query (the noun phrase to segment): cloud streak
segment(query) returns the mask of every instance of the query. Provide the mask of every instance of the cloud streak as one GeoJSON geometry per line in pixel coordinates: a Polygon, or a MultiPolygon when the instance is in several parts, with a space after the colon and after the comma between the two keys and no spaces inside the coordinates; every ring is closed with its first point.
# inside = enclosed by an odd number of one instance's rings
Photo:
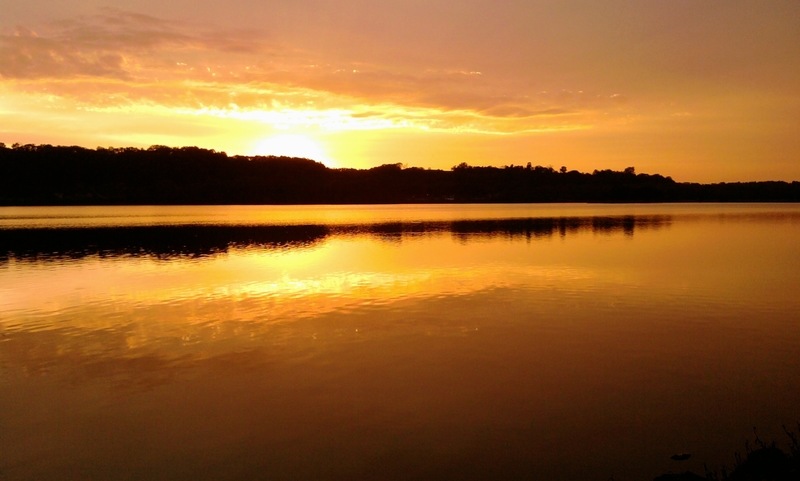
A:
{"type": "Polygon", "coordinates": [[[517,85],[478,71],[428,68],[417,71],[356,62],[325,63],[313,53],[269,42],[256,32],[204,31],[192,26],[127,11],[107,9],[98,14],[56,22],[39,29],[20,26],[0,36],[0,79],[7,87],[32,95],[39,93],[62,97],[87,109],[125,109],[137,104],[232,117],[259,119],[267,123],[282,117],[282,112],[321,111],[323,115],[307,114],[305,119],[319,118],[321,128],[331,128],[331,119],[337,119],[339,129],[412,128],[452,132],[513,133],[585,128],[599,110],[615,107],[609,95],[582,96],[579,102],[574,94],[527,93],[517,85]]]}

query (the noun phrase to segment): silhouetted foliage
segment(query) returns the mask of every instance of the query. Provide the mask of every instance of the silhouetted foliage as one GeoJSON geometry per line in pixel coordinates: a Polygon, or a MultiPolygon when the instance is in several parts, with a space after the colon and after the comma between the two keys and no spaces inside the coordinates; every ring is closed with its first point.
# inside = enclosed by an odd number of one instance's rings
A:
{"type": "Polygon", "coordinates": [[[178,224],[174,225],[74,227],[47,228],[29,227],[0,229],[0,267],[8,260],[45,262],[53,260],[82,258],[88,256],[110,257],[123,256],[147,256],[164,260],[174,258],[206,256],[226,252],[232,248],[296,249],[311,246],[332,236],[373,236],[383,240],[400,240],[408,236],[451,234],[457,239],[465,242],[479,238],[501,237],[506,238],[544,239],[556,236],[563,237],[585,231],[606,235],[614,234],[633,235],[636,229],[658,229],[671,223],[671,216],[648,216],[572,217],[444,221],[399,222],[335,225],[248,225],[178,224]]]}
{"type": "Polygon", "coordinates": [[[274,249],[284,249],[310,246],[329,235],[329,228],[321,225],[266,225],[262,226],[226,225],[166,225],[162,226],[95,227],[53,228],[20,228],[4,229],[0,238],[0,264],[9,259],[44,261],[67,258],[80,258],[91,255],[103,257],[130,256],[149,256],[165,259],[176,257],[198,257],[224,252],[236,247],[258,247],[274,249]]]}
{"type": "Polygon", "coordinates": [[[229,156],[222,152],[194,147],[174,148],[156,145],[146,149],[128,148],[98,148],[93,150],[75,146],[0,144],[0,205],[239,204],[399,203],[478,202],[660,202],[800,201],[800,182],[760,182],[707,184],[679,183],[661,175],[637,173],[633,166],[622,171],[596,170],[590,174],[536,165],[495,167],[477,167],[462,163],[448,171],[407,167],[401,164],[387,164],[369,169],[331,169],[318,162],[303,158],[264,156],[229,156]]]}
{"type": "Polygon", "coordinates": [[[755,447],[751,446],[749,441],[745,443],[745,453],[735,452],[735,464],[730,471],[724,466],[717,470],[709,469],[707,465],[705,475],[701,476],[690,471],[679,473],[667,473],[655,478],[654,481],[795,481],[800,479],[800,442],[798,442],[798,433],[800,433],[800,422],[793,431],[784,426],[784,431],[789,439],[788,452],[778,447],[775,441],[768,443],[760,439],[756,432],[755,447]]]}

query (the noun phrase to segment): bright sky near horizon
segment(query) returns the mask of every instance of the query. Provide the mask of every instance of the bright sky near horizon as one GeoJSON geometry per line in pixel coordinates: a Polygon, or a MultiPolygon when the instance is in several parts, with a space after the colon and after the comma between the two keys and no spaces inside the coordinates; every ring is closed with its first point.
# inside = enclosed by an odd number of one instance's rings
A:
{"type": "Polygon", "coordinates": [[[0,23],[0,142],[115,147],[198,146],[236,154],[304,155],[332,166],[363,168],[389,163],[444,169],[465,161],[472,165],[549,165],[584,171],[635,166],[638,172],[667,174],[680,181],[800,180],[800,0],[229,0],[222,2],[199,0],[2,0],[0,23]]]}

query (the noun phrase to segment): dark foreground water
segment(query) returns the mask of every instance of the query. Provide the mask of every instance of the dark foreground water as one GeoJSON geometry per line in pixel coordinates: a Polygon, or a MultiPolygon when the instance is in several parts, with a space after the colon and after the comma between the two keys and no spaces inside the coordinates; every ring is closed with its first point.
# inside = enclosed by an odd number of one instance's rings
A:
{"type": "Polygon", "coordinates": [[[784,442],[781,425],[796,423],[800,410],[800,205],[577,205],[449,206],[0,208],[0,480],[518,480],[649,480],[661,473],[729,464],[757,426],[760,437],[784,442]],[[693,453],[687,462],[669,460],[677,452],[693,453]]]}

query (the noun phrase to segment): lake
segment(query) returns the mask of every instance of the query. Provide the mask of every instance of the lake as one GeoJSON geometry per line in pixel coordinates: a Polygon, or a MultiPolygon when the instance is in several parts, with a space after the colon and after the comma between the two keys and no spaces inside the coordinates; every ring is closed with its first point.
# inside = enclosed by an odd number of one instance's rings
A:
{"type": "Polygon", "coordinates": [[[662,204],[646,205],[502,205],[51,207],[0,208],[0,480],[512,480],[650,480],[663,473],[733,465],[735,454],[756,437],[786,443],[782,424],[793,426],[800,417],[800,204],[662,204]],[[688,461],[672,461],[671,454],[692,453],[688,461]]]}

